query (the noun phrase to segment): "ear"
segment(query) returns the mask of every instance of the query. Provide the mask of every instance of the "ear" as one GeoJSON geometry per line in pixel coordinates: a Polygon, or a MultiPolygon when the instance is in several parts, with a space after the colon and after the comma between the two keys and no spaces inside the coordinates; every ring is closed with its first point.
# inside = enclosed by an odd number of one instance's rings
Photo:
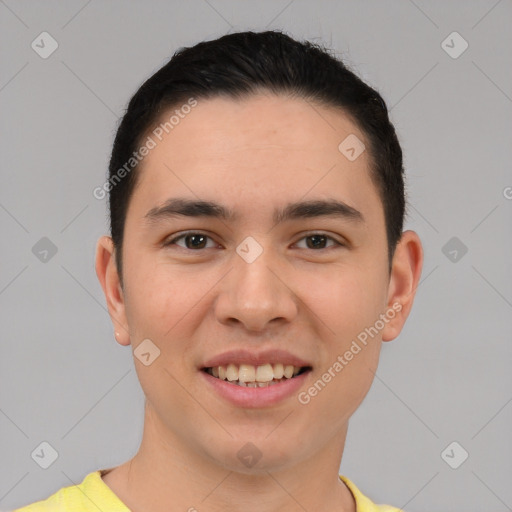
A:
{"type": "Polygon", "coordinates": [[[109,313],[116,333],[119,333],[116,337],[117,342],[122,345],[130,345],[130,339],[126,315],[124,297],[115,260],[115,251],[112,239],[108,236],[103,236],[97,241],[95,266],[97,276],[104,292],[109,313]]]}
{"type": "Polygon", "coordinates": [[[390,318],[382,332],[382,341],[390,341],[396,338],[400,333],[411,310],[413,303],[417,287],[419,283],[423,264],[423,251],[420,239],[416,232],[410,230],[403,232],[400,240],[397,245],[393,258],[390,278],[388,288],[387,310],[390,318]],[[392,311],[396,314],[391,318],[392,311]]]}

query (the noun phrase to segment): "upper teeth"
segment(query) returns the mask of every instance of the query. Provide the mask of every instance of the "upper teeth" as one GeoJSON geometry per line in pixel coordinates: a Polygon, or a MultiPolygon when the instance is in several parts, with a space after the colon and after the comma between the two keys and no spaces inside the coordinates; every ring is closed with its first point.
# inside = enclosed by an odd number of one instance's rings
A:
{"type": "Polygon", "coordinates": [[[257,367],[253,365],[245,364],[238,365],[232,364],[225,366],[219,366],[209,369],[213,376],[217,377],[223,380],[246,382],[269,382],[275,379],[280,379],[284,377],[291,378],[299,373],[301,367],[296,367],[292,365],[285,365],[279,363],[275,364],[265,364],[257,367]]]}

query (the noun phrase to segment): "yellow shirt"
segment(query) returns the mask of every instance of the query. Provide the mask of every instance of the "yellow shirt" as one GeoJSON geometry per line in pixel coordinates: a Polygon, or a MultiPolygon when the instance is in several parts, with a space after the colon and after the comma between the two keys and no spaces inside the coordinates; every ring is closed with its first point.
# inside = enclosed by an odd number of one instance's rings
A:
{"type": "MultiPolygon", "coordinates": [[[[102,469],[88,474],[80,484],[62,488],[45,500],[17,509],[11,512],[96,512],[100,510],[106,512],[130,512],[126,505],[117,497],[101,478],[102,469]]],[[[341,480],[345,483],[354,496],[357,512],[404,512],[399,509],[385,505],[377,505],[361,493],[354,483],[344,476],[339,475],[341,480]]]]}

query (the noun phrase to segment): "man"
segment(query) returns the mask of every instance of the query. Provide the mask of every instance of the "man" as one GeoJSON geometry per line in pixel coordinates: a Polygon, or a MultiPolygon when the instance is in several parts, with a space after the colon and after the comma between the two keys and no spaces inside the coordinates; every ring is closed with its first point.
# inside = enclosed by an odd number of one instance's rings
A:
{"type": "Polygon", "coordinates": [[[19,510],[30,512],[39,510],[200,511],[305,511],[381,512],[399,509],[376,505],[346,477],[338,474],[350,417],[365,398],[377,369],[381,343],[397,338],[411,309],[423,262],[421,242],[414,231],[402,231],[405,202],[401,150],[382,97],[323,49],[274,31],[237,33],[181,50],[136,92],[120,125],[113,148],[108,181],[94,194],[110,193],[111,235],[97,241],[96,267],[119,344],[133,347],[135,369],[146,397],[144,434],[136,456],[117,467],[88,474],[80,485],[63,489],[47,500],[19,510]]]}

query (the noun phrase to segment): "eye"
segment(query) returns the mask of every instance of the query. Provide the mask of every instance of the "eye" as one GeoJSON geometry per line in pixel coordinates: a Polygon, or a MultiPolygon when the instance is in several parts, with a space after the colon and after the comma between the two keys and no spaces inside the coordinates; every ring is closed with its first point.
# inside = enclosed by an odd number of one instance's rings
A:
{"type": "MultiPolygon", "coordinates": [[[[207,247],[207,243],[208,239],[213,242],[212,238],[205,234],[198,232],[186,232],[163,243],[164,247],[176,245],[185,249],[198,250],[207,248],[216,247],[215,243],[209,247],[207,247]],[[184,241],[184,246],[177,243],[177,242],[183,239],[184,241]]],[[[344,246],[344,244],[327,235],[320,233],[312,233],[300,239],[299,241],[306,240],[311,240],[311,243],[306,242],[306,247],[302,248],[317,250],[328,249],[327,242],[330,241],[334,243],[331,246],[344,246]]]]}
{"type": "Polygon", "coordinates": [[[207,248],[205,245],[208,239],[212,240],[210,237],[202,233],[196,232],[189,232],[180,235],[163,243],[164,246],[170,246],[175,244],[186,249],[190,249],[194,250],[207,248]],[[181,245],[175,243],[180,240],[184,239],[185,243],[184,247],[181,245]]]}
{"type": "Polygon", "coordinates": [[[344,244],[327,235],[320,233],[312,233],[299,240],[311,240],[311,243],[306,242],[306,249],[326,249],[325,244],[329,241],[334,242],[333,246],[343,246],[344,244]]]}

